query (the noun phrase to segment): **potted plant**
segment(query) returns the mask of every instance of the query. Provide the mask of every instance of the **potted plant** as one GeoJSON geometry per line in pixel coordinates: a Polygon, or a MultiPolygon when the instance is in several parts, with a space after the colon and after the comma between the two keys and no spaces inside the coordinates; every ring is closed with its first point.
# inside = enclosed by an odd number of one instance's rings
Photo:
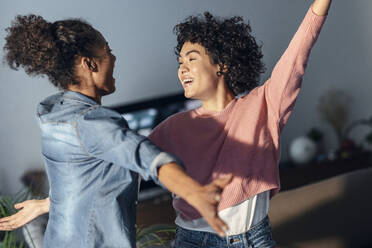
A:
{"type": "Polygon", "coordinates": [[[158,224],[156,225],[152,225],[148,227],[141,229],[137,230],[136,239],[137,244],[137,248],[164,248],[171,247],[171,244],[174,239],[175,236],[176,228],[174,225],[158,224]]]}

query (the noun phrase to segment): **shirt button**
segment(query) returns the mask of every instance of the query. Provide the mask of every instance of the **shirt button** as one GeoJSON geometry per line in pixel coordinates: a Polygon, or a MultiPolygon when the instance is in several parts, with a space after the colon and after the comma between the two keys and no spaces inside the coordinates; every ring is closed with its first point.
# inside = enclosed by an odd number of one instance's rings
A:
{"type": "Polygon", "coordinates": [[[136,206],[138,203],[138,201],[135,201],[136,206]]]}
{"type": "Polygon", "coordinates": [[[135,224],[134,227],[137,228],[137,224],[135,224]]]}

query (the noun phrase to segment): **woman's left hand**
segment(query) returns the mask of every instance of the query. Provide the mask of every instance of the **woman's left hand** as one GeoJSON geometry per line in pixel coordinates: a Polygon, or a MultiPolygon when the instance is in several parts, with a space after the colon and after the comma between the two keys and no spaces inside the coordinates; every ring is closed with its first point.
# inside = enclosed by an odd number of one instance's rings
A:
{"type": "Polygon", "coordinates": [[[14,205],[15,209],[21,209],[16,213],[10,216],[6,217],[0,219],[0,231],[9,231],[14,230],[23,226],[33,220],[39,216],[48,212],[49,210],[49,198],[41,200],[28,200],[14,205]]]}

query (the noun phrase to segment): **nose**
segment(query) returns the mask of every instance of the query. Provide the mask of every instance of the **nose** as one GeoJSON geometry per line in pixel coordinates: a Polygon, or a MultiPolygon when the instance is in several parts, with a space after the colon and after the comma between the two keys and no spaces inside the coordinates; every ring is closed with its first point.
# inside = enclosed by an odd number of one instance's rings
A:
{"type": "Polygon", "coordinates": [[[188,72],[189,71],[188,67],[184,64],[181,64],[179,68],[179,71],[182,75],[188,72]]]}

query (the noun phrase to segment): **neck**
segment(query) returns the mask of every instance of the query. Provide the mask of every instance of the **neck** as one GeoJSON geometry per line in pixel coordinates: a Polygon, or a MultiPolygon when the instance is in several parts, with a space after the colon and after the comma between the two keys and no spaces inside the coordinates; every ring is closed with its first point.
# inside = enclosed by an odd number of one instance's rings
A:
{"type": "Polygon", "coordinates": [[[218,112],[223,110],[231,101],[235,99],[235,97],[231,91],[225,87],[224,88],[217,91],[212,97],[205,99],[202,100],[202,105],[204,109],[218,112]]]}
{"type": "Polygon", "coordinates": [[[99,94],[95,88],[91,87],[88,88],[82,87],[79,85],[69,85],[67,89],[71,91],[77,92],[86,96],[87,96],[95,101],[100,104],[101,104],[101,100],[102,96],[99,94]]]}

